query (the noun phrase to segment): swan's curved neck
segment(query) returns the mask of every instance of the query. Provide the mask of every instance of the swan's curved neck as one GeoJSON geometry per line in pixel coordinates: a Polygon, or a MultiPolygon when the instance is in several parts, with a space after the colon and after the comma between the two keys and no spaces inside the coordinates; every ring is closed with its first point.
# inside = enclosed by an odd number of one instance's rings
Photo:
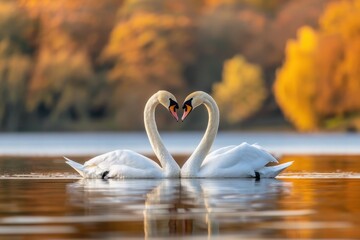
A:
{"type": "Polygon", "coordinates": [[[171,155],[165,147],[160,136],[156,125],[155,116],[155,111],[158,104],[159,106],[159,102],[156,95],[153,95],[146,104],[144,111],[144,123],[145,127],[150,143],[157,158],[159,159],[160,163],[164,170],[165,177],[178,177],[179,175],[180,169],[178,165],[171,155]]]}
{"type": "Polygon", "coordinates": [[[218,107],[216,103],[210,96],[206,96],[203,104],[204,104],[207,109],[209,115],[208,124],[206,131],[201,141],[193,153],[189,158],[181,169],[181,173],[183,177],[196,177],[198,172],[200,169],[202,163],[206,156],[209,152],[216,136],[218,130],[219,122],[219,111],[218,107]]]}

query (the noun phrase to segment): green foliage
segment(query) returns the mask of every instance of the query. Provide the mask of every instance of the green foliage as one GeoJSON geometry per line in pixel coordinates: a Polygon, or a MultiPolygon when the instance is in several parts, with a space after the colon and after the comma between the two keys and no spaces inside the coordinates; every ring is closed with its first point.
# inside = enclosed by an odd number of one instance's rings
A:
{"type": "Polygon", "coordinates": [[[266,96],[266,91],[263,80],[261,69],[259,66],[249,63],[243,57],[238,55],[224,62],[223,78],[221,83],[216,83],[213,88],[213,93],[220,109],[222,118],[227,122],[231,124],[239,123],[259,110],[266,96]]]}

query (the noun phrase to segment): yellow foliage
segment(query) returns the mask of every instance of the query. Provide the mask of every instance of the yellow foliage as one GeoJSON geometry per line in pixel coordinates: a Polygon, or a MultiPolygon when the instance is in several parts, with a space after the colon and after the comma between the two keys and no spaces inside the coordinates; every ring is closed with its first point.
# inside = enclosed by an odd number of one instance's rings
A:
{"type": "Polygon", "coordinates": [[[329,4],[320,20],[320,30],[316,31],[306,27],[300,28],[297,41],[287,41],[286,60],[284,64],[278,71],[274,89],[276,98],[286,117],[300,130],[312,130],[325,127],[335,127],[334,122],[345,125],[339,121],[331,121],[335,119],[343,119],[343,122],[349,121],[345,118],[360,114],[360,68],[360,1],[340,1],[329,4]]]}
{"type": "Polygon", "coordinates": [[[320,81],[320,85],[325,87],[326,91],[322,91],[319,95],[317,105],[319,112],[329,116],[342,116],[360,111],[360,100],[358,96],[360,92],[360,72],[359,68],[360,64],[360,1],[341,1],[334,4],[330,4],[321,18],[322,34],[322,43],[320,47],[317,59],[319,64],[324,67],[319,69],[321,74],[320,81]],[[325,46],[330,44],[336,40],[336,46],[325,48],[325,46]],[[332,53],[332,58],[330,59],[324,56],[326,52],[332,53]]]}
{"type": "Polygon", "coordinates": [[[216,100],[219,105],[222,115],[226,121],[232,124],[242,121],[258,111],[266,97],[266,91],[263,80],[261,68],[259,66],[249,63],[242,56],[238,55],[228,60],[224,64],[222,82],[214,84],[213,89],[213,93],[216,100]]]}
{"type": "Polygon", "coordinates": [[[302,27],[298,32],[298,40],[294,41],[289,41],[286,48],[286,61],[282,67],[278,70],[274,87],[275,97],[285,116],[299,129],[305,131],[317,129],[318,125],[316,111],[314,105],[314,100],[316,93],[316,83],[317,79],[316,72],[316,68],[314,60],[314,52],[317,46],[317,33],[309,27],[302,27]]]}
{"type": "Polygon", "coordinates": [[[321,30],[328,34],[340,34],[344,38],[348,39],[348,41],[352,41],[353,38],[359,37],[360,25],[360,15],[359,17],[360,10],[360,1],[354,0],[346,1],[342,0],[334,3],[330,3],[323,14],[320,19],[321,30]]]}

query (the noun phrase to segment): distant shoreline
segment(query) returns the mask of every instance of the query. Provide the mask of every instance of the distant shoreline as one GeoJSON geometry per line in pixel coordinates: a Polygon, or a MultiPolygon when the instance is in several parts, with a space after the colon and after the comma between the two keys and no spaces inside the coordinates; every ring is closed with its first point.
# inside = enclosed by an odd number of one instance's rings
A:
{"type": "MultiPolygon", "coordinates": [[[[4,133],[0,134],[0,156],[78,156],[92,156],[118,149],[130,149],[138,152],[144,154],[152,155],[153,153],[145,132],[109,133],[4,133]]],[[[275,155],[293,154],[332,155],[356,155],[360,154],[360,134],[350,133],[318,133],[306,134],[287,132],[219,132],[212,149],[230,145],[236,145],[246,141],[251,144],[257,143],[275,155]]],[[[203,132],[184,132],[176,133],[166,132],[161,134],[166,146],[172,154],[183,155],[191,154],[201,139],[203,132]]]]}

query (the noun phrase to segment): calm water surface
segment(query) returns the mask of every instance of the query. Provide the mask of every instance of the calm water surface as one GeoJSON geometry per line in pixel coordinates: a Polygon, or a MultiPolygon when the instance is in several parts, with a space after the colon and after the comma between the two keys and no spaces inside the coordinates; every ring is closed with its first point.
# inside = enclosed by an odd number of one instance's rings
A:
{"type": "MultiPolygon", "coordinates": [[[[277,179],[262,179],[258,181],[251,179],[199,179],[145,180],[83,180],[58,157],[37,158],[19,157],[0,157],[0,239],[17,239],[30,238],[34,239],[95,238],[99,239],[110,238],[152,238],[179,237],[201,239],[213,238],[230,239],[266,238],[270,239],[289,238],[360,238],[360,156],[285,156],[279,159],[283,162],[295,160],[295,164],[277,179]]],[[[186,157],[177,157],[181,165],[186,157]]],[[[75,158],[81,162],[86,158],[75,158]]]]}

